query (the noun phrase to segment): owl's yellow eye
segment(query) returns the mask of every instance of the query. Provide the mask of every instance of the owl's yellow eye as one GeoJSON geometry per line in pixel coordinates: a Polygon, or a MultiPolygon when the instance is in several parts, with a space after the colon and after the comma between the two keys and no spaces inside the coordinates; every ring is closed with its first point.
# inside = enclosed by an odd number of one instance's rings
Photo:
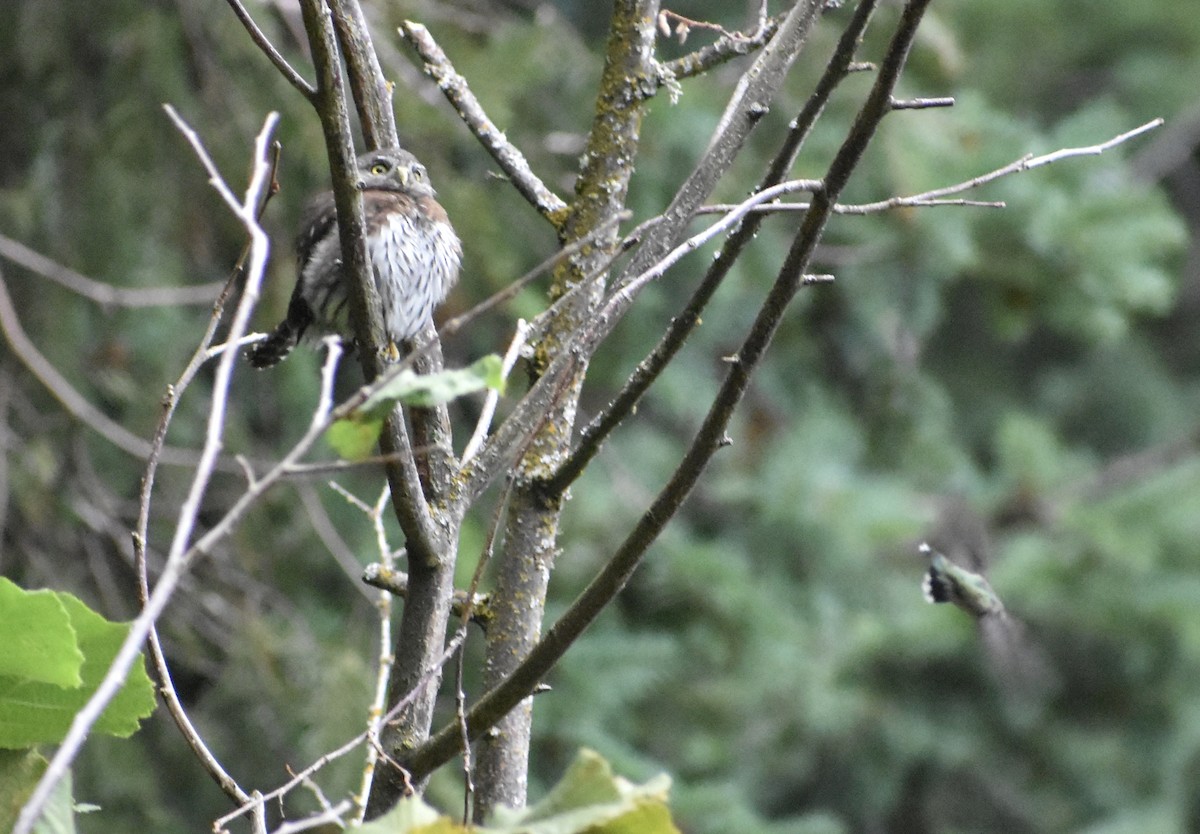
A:
{"type": "Polygon", "coordinates": [[[383,175],[388,171],[388,167],[385,163],[379,162],[372,165],[369,170],[371,174],[378,175],[383,175]]]}
{"type": "Polygon", "coordinates": [[[419,167],[414,167],[412,170],[412,175],[415,181],[420,182],[425,178],[425,172],[423,168],[419,167]]]}

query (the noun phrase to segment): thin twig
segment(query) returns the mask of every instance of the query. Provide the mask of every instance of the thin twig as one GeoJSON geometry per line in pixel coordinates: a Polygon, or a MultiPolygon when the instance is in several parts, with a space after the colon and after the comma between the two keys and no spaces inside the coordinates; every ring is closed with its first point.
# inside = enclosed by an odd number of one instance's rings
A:
{"type": "MultiPolygon", "coordinates": [[[[151,442],[152,450],[147,461],[139,496],[137,525],[133,536],[135,569],[137,575],[139,600],[144,607],[150,598],[147,550],[150,512],[158,465],[166,436],[181,397],[203,365],[211,356],[209,348],[223,315],[225,306],[244,270],[246,262],[256,242],[252,236],[240,256],[231,276],[215,301],[208,322],[195,351],[176,382],[170,386],[162,404],[162,413],[151,442]]],[[[178,696],[156,627],[152,622],[147,636],[150,653],[160,684],[160,693],[173,719],[203,766],[226,794],[235,802],[246,802],[247,795],[211,752],[192,723],[178,696]]],[[[272,142],[269,162],[268,185],[263,189],[255,213],[255,218],[260,219],[270,197],[278,191],[276,179],[281,149],[279,142],[272,142]]]]}
{"type": "MultiPolygon", "coordinates": [[[[190,492],[181,509],[175,536],[159,581],[142,611],[131,625],[129,632],[93,695],[72,720],[71,726],[19,816],[13,834],[28,834],[40,817],[53,789],[64,776],[94,724],[122,686],[130,669],[139,657],[140,650],[156,620],[170,599],[190,561],[186,545],[194,525],[203,493],[215,467],[220,448],[225,409],[235,356],[231,351],[223,356],[216,373],[207,436],[190,492]]],[[[217,172],[195,133],[168,109],[210,172],[214,186],[246,228],[253,241],[245,291],[230,326],[231,338],[243,333],[256,300],[267,258],[268,238],[257,222],[256,212],[269,181],[268,142],[278,119],[278,114],[270,114],[256,141],[254,171],[243,202],[239,203],[217,172]]]]}
{"type": "MultiPolygon", "coordinates": [[[[288,478],[304,478],[319,477],[362,468],[390,464],[401,460],[403,453],[390,453],[386,454],[375,455],[358,460],[336,460],[293,464],[283,475],[288,478]]],[[[413,454],[419,454],[428,451],[425,447],[414,447],[413,454]]]]}
{"type": "MultiPolygon", "coordinates": [[[[292,775],[287,781],[275,789],[264,794],[255,793],[250,801],[214,821],[213,831],[223,831],[225,825],[235,819],[249,813],[266,802],[279,799],[331,762],[351,752],[368,739],[368,731],[364,730],[337,748],[322,755],[308,766],[292,775]]],[[[395,704],[382,719],[385,724],[392,721],[400,711],[407,707],[420,691],[454,656],[462,640],[456,635],[447,645],[436,663],[421,676],[412,690],[395,704]]]]}
{"type": "MultiPolygon", "coordinates": [[[[730,369],[701,427],[676,470],[608,562],[508,678],[482,696],[467,716],[468,738],[473,740],[521,702],[629,580],[649,547],[686,498],[715,452],[723,447],[729,420],[746,390],[752,373],[764,354],[788,304],[802,285],[804,271],[831,213],[830,209],[861,157],[879,123],[889,111],[887,101],[901,71],[928,0],[908,0],[872,89],[845,141],[831,163],[824,179],[828,190],[817,194],[825,200],[807,214],[776,280],[730,369]]],[[[407,760],[413,776],[421,777],[453,756],[463,743],[456,721],[438,731],[407,760]]]]}
{"type": "Polygon", "coordinates": [[[1098,155],[1160,126],[1165,122],[1162,118],[1156,118],[1133,129],[1122,133],[1104,142],[1086,146],[1061,149],[1041,155],[1026,155],[1015,161],[992,171],[959,183],[925,192],[906,198],[894,198],[876,203],[859,205],[854,213],[866,213],[896,207],[902,201],[931,201],[976,188],[1011,174],[1026,171],[1072,157],[1098,155]]]}
{"type": "MultiPolygon", "coordinates": [[[[585,326],[575,332],[559,352],[556,358],[492,436],[482,445],[469,466],[465,466],[453,504],[453,512],[458,518],[503,470],[514,462],[535,432],[533,415],[544,415],[562,393],[564,383],[577,363],[590,356],[631,307],[634,297],[647,285],[662,276],[670,266],[735,224],[755,206],[783,194],[811,189],[812,180],[793,180],[753,195],[715,223],[681,243],[648,269],[619,286],[608,298],[603,307],[590,316],[585,326]]],[[[584,291],[586,280],[574,285],[572,292],[584,291]]],[[[568,302],[565,297],[556,304],[568,302]]]]}
{"type": "Polygon", "coordinates": [[[316,88],[301,76],[286,60],[257,25],[243,5],[239,0],[227,0],[236,15],[246,29],[254,42],[290,84],[295,88],[307,99],[313,101],[316,95],[316,88]]]}
{"type": "MultiPolygon", "coordinates": [[[[896,197],[883,201],[866,204],[840,204],[833,207],[832,213],[838,215],[850,215],[859,216],[878,213],[900,208],[953,207],[1007,208],[1005,201],[989,201],[962,199],[929,199],[916,196],[910,197],[896,197]]],[[[797,213],[809,210],[812,204],[808,202],[784,202],[780,201],[756,206],[751,213],[758,215],[797,213]]],[[[723,213],[733,208],[735,204],[710,204],[697,210],[698,215],[723,213]]]]}
{"type": "MultiPolygon", "coordinates": [[[[700,24],[707,28],[714,28],[721,33],[721,38],[679,58],[656,64],[654,76],[655,87],[642,92],[649,94],[664,86],[670,87],[682,79],[698,76],[733,59],[750,53],[766,44],[778,31],[778,21],[762,17],[754,31],[747,34],[727,31],[713,24],[700,24]]],[[[662,15],[671,15],[678,19],[685,20],[672,12],[662,12],[659,19],[661,27],[662,15]]],[[[687,21],[695,26],[696,21],[687,21]]],[[[686,36],[686,27],[682,30],[686,36]]],[[[681,29],[676,28],[677,35],[681,29]]]]}
{"type": "Polygon", "coordinates": [[[338,566],[365,599],[374,604],[377,596],[363,587],[361,581],[362,566],[333,524],[315,488],[310,483],[299,483],[297,489],[305,514],[313,530],[329,552],[338,566]]]}
{"type": "Polygon", "coordinates": [[[540,276],[553,269],[587,246],[592,244],[618,224],[628,219],[633,213],[626,211],[609,218],[600,224],[588,234],[567,245],[514,281],[465,312],[443,323],[439,330],[439,336],[449,336],[459,331],[464,326],[488,311],[516,296],[519,292],[540,276]]]}
{"type": "MultiPolygon", "coordinates": [[[[387,704],[387,694],[394,665],[392,626],[392,594],[386,590],[380,590],[377,596],[377,609],[379,624],[376,684],[371,703],[368,709],[367,739],[368,744],[359,791],[354,798],[355,808],[354,820],[361,825],[365,816],[370,789],[381,748],[380,734],[383,728],[383,717],[387,704]]],[[[368,514],[373,526],[380,563],[385,570],[394,570],[393,552],[388,542],[383,516],[391,491],[386,482],[376,502],[368,514]]]]}
{"type": "Polygon", "coordinates": [[[164,287],[142,288],[119,287],[93,279],[56,262],[9,237],[0,234],[0,256],[103,306],[112,307],[138,308],[187,305],[210,306],[217,295],[225,285],[223,281],[185,287],[164,287]]]}
{"type": "MultiPolygon", "coordinates": [[[[70,383],[36,347],[25,332],[0,271],[0,328],[14,355],[63,407],[68,413],[119,449],[139,459],[146,459],[151,454],[151,444],[108,417],[76,390],[70,383]]],[[[201,458],[198,452],[172,447],[162,449],[161,458],[164,463],[187,467],[195,467],[201,458]]]]}
{"type": "Polygon", "coordinates": [[[322,812],[298,821],[286,822],[279,826],[272,834],[297,834],[301,832],[310,830],[319,826],[331,826],[342,827],[343,817],[351,808],[351,803],[346,799],[336,805],[328,807],[322,812]]]}
{"type": "MultiPolygon", "coordinates": [[[[464,464],[474,456],[489,431],[499,399],[499,392],[491,388],[487,394],[476,427],[461,456],[461,460],[464,464]]],[[[503,358],[501,374],[502,379],[507,379],[526,344],[530,327],[524,319],[519,319],[516,325],[514,336],[503,358]]]]}
{"type": "Polygon", "coordinates": [[[803,47],[823,5],[823,0],[799,0],[784,17],[778,31],[756,58],[751,68],[743,75],[724,110],[707,148],[664,212],[664,218],[656,227],[655,234],[645,238],[623,270],[623,276],[639,274],[654,264],[682,238],[696,211],[712,191],[720,177],[727,171],[751,132],[761,119],[803,47]]]}
{"type": "Polygon", "coordinates": [[[398,31],[412,45],[422,59],[426,73],[434,79],[463,122],[495,160],[522,196],[556,228],[561,228],[567,209],[566,203],[550,189],[532,170],[523,154],[488,117],[470,89],[465,79],[456,71],[446,55],[424,26],[411,21],[405,21],[398,31]]]}
{"type": "Polygon", "coordinates": [[[915,97],[917,98],[900,99],[892,98],[889,105],[892,110],[911,110],[952,107],[956,100],[952,97],[915,97]]]}
{"type": "MultiPolygon", "coordinates": [[[[1006,207],[1003,202],[991,201],[947,200],[948,196],[980,187],[1006,176],[1023,172],[1074,157],[1098,155],[1160,126],[1165,122],[1162,118],[1157,118],[1097,144],[1071,148],[1065,148],[1041,155],[1027,154],[1014,161],[994,170],[955,184],[904,197],[893,197],[886,200],[861,204],[837,204],[832,209],[833,213],[847,215],[867,215],[900,208],[950,206],[1006,207]]],[[[806,211],[811,207],[811,203],[776,203],[762,205],[756,208],[756,212],[806,211]]],[[[726,209],[719,204],[702,208],[699,213],[713,213],[726,209]]]]}
{"type": "MultiPolygon", "coordinates": [[[[409,583],[407,574],[398,570],[384,568],[379,562],[366,565],[362,572],[361,579],[364,584],[389,592],[402,598],[407,598],[409,583]]],[[[485,630],[491,617],[490,610],[491,598],[489,594],[475,594],[469,598],[466,591],[455,590],[451,602],[451,610],[454,616],[461,618],[465,616],[485,630]]]]}
{"type": "MultiPolygon", "coordinates": [[[[578,444],[545,486],[551,495],[561,495],[583,472],[606,440],[634,409],[644,394],[676,356],[699,323],[704,309],[745,248],[754,238],[763,220],[756,208],[730,235],[681,312],[673,317],[658,344],[637,367],[616,397],[582,432],[578,444]]],[[[841,81],[850,73],[858,47],[875,9],[876,0],[862,0],[840,37],[837,45],[813,91],[792,123],[787,135],[756,189],[756,193],[777,185],[786,177],[825,105],[841,81]]]]}

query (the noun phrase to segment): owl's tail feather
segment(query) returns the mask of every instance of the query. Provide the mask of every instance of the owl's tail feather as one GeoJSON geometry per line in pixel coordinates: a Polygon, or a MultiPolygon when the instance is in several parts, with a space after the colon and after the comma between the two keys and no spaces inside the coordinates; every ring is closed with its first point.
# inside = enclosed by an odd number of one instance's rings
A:
{"type": "Polygon", "coordinates": [[[247,353],[248,360],[253,367],[263,369],[274,366],[288,356],[313,321],[313,313],[307,302],[302,297],[298,287],[291,298],[286,317],[267,338],[253,346],[247,353]]]}
{"type": "Polygon", "coordinates": [[[292,350],[299,342],[300,333],[289,321],[285,320],[265,339],[252,346],[247,353],[247,359],[252,366],[259,369],[269,368],[277,364],[289,355],[292,350]]]}

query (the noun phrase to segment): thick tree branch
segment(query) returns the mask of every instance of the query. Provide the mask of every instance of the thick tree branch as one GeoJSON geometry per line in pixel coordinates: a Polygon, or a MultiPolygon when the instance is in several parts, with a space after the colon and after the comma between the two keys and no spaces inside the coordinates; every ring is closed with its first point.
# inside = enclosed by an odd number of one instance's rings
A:
{"type": "MultiPolygon", "coordinates": [[[[392,504],[405,536],[409,563],[410,591],[397,636],[394,671],[388,696],[389,704],[404,705],[395,721],[388,723],[382,742],[393,759],[426,736],[431,723],[450,608],[457,532],[434,519],[417,468],[400,406],[389,416],[380,443],[384,455],[399,454],[399,461],[385,467],[394,499],[392,504]]],[[[347,107],[342,93],[341,70],[331,13],[320,0],[302,0],[302,9],[318,74],[318,112],[324,129],[334,189],[345,268],[355,278],[349,286],[351,320],[363,343],[359,356],[367,380],[375,380],[385,369],[378,346],[385,344],[381,304],[367,255],[361,194],[357,191],[353,147],[347,107]]],[[[366,813],[371,819],[389,809],[403,794],[407,781],[391,768],[376,771],[366,813]]],[[[430,410],[435,425],[426,424],[432,437],[443,434],[437,410],[430,410]]],[[[430,480],[440,481],[440,473],[430,480]]]]}
{"type": "Polygon", "coordinates": [[[328,0],[341,51],[346,61],[351,90],[368,150],[400,146],[391,100],[390,87],[383,75],[364,15],[358,0],[328,0]]]}
{"type": "MultiPolygon", "coordinates": [[[[832,161],[825,178],[826,190],[819,191],[812,211],[806,215],[785,262],[746,339],[736,356],[711,408],[693,442],[669,480],[607,564],[506,680],[483,696],[466,717],[468,738],[475,739],[527,697],[577,638],[622,589],[665,524],[674,515],[717,450],[727,445],[726,430],[730,419],[790,302],[804,282],[804,271],[831,214],[830,210],[883,117],[889,112],[888,99],[903,66],[922,15],[930,0],[909,0],[874,85],[845,141],[832,161]]],[[[445,726],[406,762],[415,775],[424,774],[451,758],[462,744],[458,725],[445,726]]]]}
{"type": "MultiPolygon", "coordinates": [[[[507,511],[503,548],[495,566],[495,586],[482,683],[489,688],[503,680],[537,642],[541,629],[547,585],[557,551],[561,501],[547,499],[539,481],[559,463],[569,447],[587,356],[578,353],[561,379],[554,382],[554,396],[546,413],[531,415],[536,429],[522,446],[507,511]]],[[[637,99],[636,86],[653,68],[654,20],[659,0],[616,0],[613,9],[604,65],[574,202],[558,230],[564,244],[587,237],[625,211],[625,201],[639,147],[644,104],[637,99]]],[[[569,259],[555,271],[552,294],[565,302],[547,319],[547,329],[534,349],[532,372],[536,377],[566,351],[599,302],[602,282],[589,277],[610,260],[616,241],[616,229],[569,259]]],[[[504,717],[478,750],[475,815],[482,820],[497,806],[520,807],[525,804],[532,705],[528,702],[504,717]]]]}
{"type": "MultiPolygon", "coordinates": [[[[326,139],[345,268],[356,279],[349,282],[350,310],[356,333],[369,335],[358,354],[366,379],[373,380],[383,371],[383,365],[378,346],[386,344],[381,301],[375,287],[365,243],[365,224],[361,196],[356,186],[357,176],[348,112],[343,94],[342,71],[331,14],[321,0],[302,0],[301,6],[318,75],[317,109],[326,139]]],[[[395,504],[410,554],[417,560],[428,563],[438,559],[438,533],[422,491],[415,462],[412,457],[402,413],[397,409],[389,419],[382,443],[384,454],[400,453],[399,459],[387,466],[388,478],[398,499],[395,504]]]]}
{"type": "MultiPolygon", "coordinates": [[[[391,100],[391,85],[384,76],[359,0],[327,0],[346,66],[349,83],[368,149],[400,146],[391,100]]],[[[437,503],[445,493],[456,467],[453,458],[448,409],[443,405],[431,408],[411,409],[410,416],[413,432],[412,445],[425,449],[423,465],[419,471],[424,495],[430,503],[437,503]]],[[[421,336],[423,347],[415,356],[414,366],[418,373],[435,373],[442,370],[443,364],[440,342],[431,330],[421,336]]],[[[385,437],[385,447],[401,452],[406,445],[395,428],[385,437]]],[[[399,420],[401,411],[397,410],[394,420],[399,420]]]]}
{"type": "Polygon", "coordinates": [[[708,148],[663,214],[663,220],[638,248],[617,283],[643,272],[656,262],[680,240],[696,211],[708,197],[720,177],[726,172],[751,131],[767,112],[790,67],[800,52],[823,5],[823,0],[799,0],[785,17],[777,32],[742,78],[728,104],[708,148]]]}
{"type": "MultiPolygon", "coordinates": [[[[677,354],[700,321],[703,310],[747,245],[756,236],[764,216],[753,212],[734,229],[682,311],[672,319],[666,331],[652,352],[641,362],[611,404],[584,429],[576,448],[547,485],[552,494],[560,494],[581,475],[613,430],[627,418],[648,389],[677,354]]],[[[754,192],[759,195],[781,182],[791,168],[804,142],[836,86],[846,77],[876,5],[876,0],[862,0],[839,40],[838,44],[813,92],[792,124],[783,144],[754,192]]]]}

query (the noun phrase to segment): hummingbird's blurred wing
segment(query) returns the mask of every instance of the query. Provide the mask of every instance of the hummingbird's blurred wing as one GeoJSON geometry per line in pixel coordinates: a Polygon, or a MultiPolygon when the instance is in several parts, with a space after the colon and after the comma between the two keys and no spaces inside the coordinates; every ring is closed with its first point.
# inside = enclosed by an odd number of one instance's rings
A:
{"type": "Polygon", "coordinates": [[[1009,614],[986,578],[956,564],[924,542],[918,549],[931,560],[923,582],[923,588],[927,601],[934,603],[951,603],[975,617],[991,670],[1005,689],[1021,697],[1038,699],[1051,693],[1057,686],[1053,669],[1041,651],[1028,636],[1023,623],[1009,614]]]}

